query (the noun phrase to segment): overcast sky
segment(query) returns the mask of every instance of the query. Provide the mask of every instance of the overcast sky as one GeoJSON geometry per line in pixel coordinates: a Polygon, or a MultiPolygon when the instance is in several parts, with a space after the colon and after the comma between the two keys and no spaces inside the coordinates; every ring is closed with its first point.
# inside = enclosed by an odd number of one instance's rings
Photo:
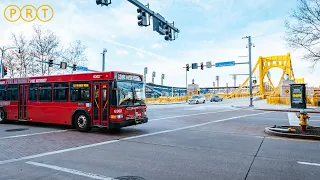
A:
{"type": "MultiPolygon", "coordinates": [[[[89,61],[88,65],[90,69],[101,70],[101,53],[104,47],[108,49],[106,57],[106,70],[116,70],[133,72],[143,74],[144,67],[148,67],[147,82],[151,82],[152,71],[156,71],[155,83],[160,84],[161,73],[165,74],[164,84],[171,86],[185,86],[185,64],[197,63],[209,61],[213,63],[225,61],[243,62],[248,60],[237,56],[244,56],[248,54],[246,47],[247,40],[241,38],[250,35],[256,47],[252,49],[253,67],[259,56],[285,55],[291,52],[295,77],[304,77],[307,83],[314,86],[319,86],[320,82],[317,77],[320,77],[320,71],[311,72],[309,68],[311,64],[301,59],[302,51],[289,49],[284,40],[284,21],[296,5],[296,0],[191,0],[139,0],[145,4],[150,3],[150,8],[164,17],[169,21],[175,21],[175,25],[181,31],[177,40],[166,42],[164,37],[153,31],[152,27],[138,27],[137,22],[137,8],[126,0],[113,0],[111,5],[107,7],[96,6],[95,0],[66,0],[52,1],[30,0],[1,0],[0,5],[1,12],[10,4],[16,4],[21,7],[26,4],[32,3],[37,7],[47,2],[54,10],[54,18],[49,22],[45,23],[37,20],[31,23],[21,21],[15,22],[8,22],[5,18],[0,16],[0,25],[2,33],[0,35],[0,46],[10,45],[11,32],[23,32],[29,36],[34,23],[42,24],[57,34],[60,38],[64,46],[75,40],[80,40],[88,47],[87,54],[89,61]]],[[[199,70],[190,70],[188,74],[189,84],[193,78],[200,86],[212,86],[216,76],[220,75],[220,87],[227,83],[233,86],[232,73],[248,73],[248,65],[239,65],[232,67],[224,67],[199,70]]],[[[279,80],[281,73],[280,69],[271,69],[271,76],[273,81],[279,80]]],[[[245,77],[238,77],[237,84],[241,84],[245,77]]]]}

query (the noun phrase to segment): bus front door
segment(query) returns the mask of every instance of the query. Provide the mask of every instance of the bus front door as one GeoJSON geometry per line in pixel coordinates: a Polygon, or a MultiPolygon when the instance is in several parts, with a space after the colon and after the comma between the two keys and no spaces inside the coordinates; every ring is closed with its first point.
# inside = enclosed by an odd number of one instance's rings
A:
{"type": "Polygon", "coordinates": [[[28,85],[19,85],[19,89],[18,106],[18,119],[21,120],[27,120],[27,99],[28,85]]]}
{"type": "Polygon", "coordinates": [[[94,83],[93,88],[93,121],[94,125],[108,125],[108,84],[106,83],[94,83]]]}

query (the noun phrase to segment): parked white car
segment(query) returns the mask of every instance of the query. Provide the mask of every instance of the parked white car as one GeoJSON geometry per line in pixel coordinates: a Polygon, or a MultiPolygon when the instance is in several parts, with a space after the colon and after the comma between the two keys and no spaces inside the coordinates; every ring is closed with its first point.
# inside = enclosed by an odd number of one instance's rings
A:
{"type": "Polygon", "coordinates": [[[204,95],[196,95],[192,96],[188,101],[188,104],[194,104],[205,103],[206,100],[204,95]]]}

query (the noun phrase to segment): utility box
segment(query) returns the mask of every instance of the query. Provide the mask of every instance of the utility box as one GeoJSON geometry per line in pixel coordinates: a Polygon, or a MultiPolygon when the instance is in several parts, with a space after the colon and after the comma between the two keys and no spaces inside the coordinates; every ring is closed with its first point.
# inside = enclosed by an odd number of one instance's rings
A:
{"type": "Polygon", "coordinates": [[[291,108],[304,109],[306,109],[306,103],[307,105],[306,98],[306,88],[305,84],[290,84],[290,96],[291,108]]]}

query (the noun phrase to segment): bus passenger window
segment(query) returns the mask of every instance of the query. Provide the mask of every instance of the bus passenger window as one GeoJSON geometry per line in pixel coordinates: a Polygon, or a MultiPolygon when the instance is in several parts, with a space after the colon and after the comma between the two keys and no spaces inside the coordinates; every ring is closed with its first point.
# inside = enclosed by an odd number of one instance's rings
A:
{"type": "Polygon", "coordinates": [[[39,101],[51,102],[52,100],[52,83],[41,83],[43,84],[39,84],[39,101]]]}
{"type": "Polygon", "coordinates": [[[86,82],[87,83],[79,82],[80,83],[72,82],[70,86],[70,101],[75,102],[90,102],[90,84],[86,82]]]}
{"type": "Polygon", "coordinates": [[[68,100],[68,95],[69,87],[68,83],[55,83],[54,86],[54,101],[65,102],[69,101],[68,100]]]}
{"type": "Polygon", "coordinates": [[[0,85],[0,102],[2,99],[2,101],[6,100],[6,85],[0,85]]]}
{"type": "Polygon", "coordinates": [[[17,101],[18,99],[18,85],[8,85],[7,96],[7,100],[10,101],[17,101]]]}
{"type": "Polygon", "coordinates": [[[38,84],[30,84],[29,89],[29,101],[37,101],[37,94],[38,88],[38,84]]]}

